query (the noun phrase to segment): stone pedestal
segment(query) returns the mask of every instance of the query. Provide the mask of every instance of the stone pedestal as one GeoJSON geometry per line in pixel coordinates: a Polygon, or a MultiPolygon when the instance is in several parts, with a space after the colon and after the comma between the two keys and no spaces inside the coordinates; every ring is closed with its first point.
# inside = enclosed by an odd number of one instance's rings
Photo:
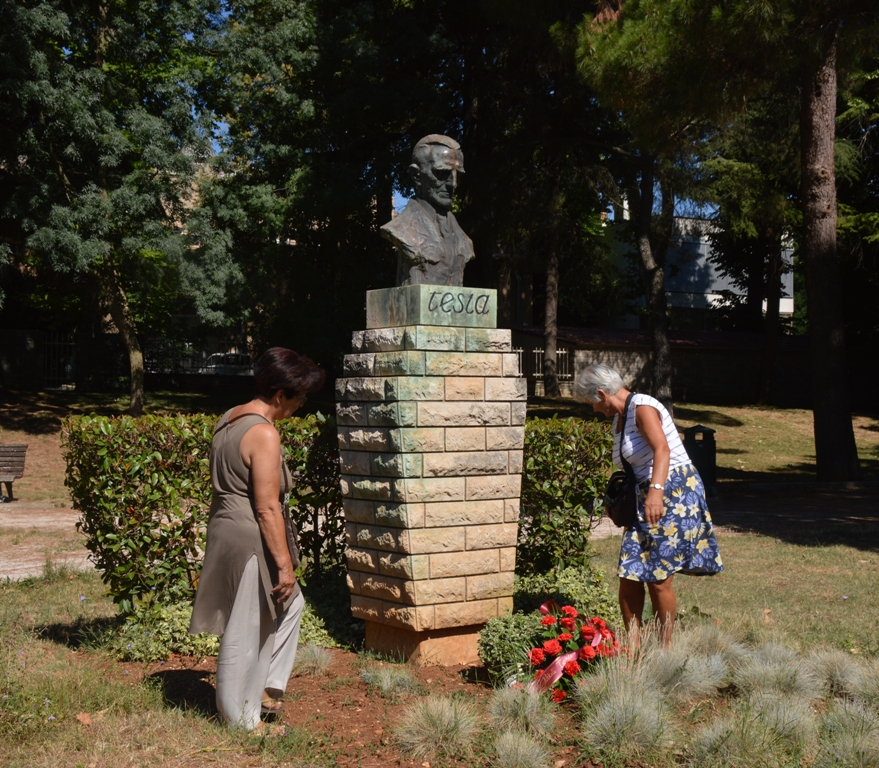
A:
{"type": "Polygon", "coordinates": [[[526,407],[526,380],[520,376],[517,355],[511,352],[510,330],[495,329],[496,303],[495,291],[418,285],[367,293],[368,329],[353,334],[354,354],[345,356],[345,377],[337,380],[337,407],[345,516],[347,521],[349,581],[354,615],[365,620],[367,647],[424,662],[464,664],[476,662],[476,636],[488,618],[511,612],[526,407]]]}

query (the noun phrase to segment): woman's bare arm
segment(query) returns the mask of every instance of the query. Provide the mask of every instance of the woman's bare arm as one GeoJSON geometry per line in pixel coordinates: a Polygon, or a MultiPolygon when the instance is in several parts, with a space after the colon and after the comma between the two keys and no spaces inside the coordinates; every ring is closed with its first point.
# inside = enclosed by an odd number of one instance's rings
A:
{"type": "Polygon", "coordinates": [[[296,581],[287,541],[285,525],[279,501],[281,475],[280,438],[276,430],[269,424],[258,424],[248,430],[241,441],[240,450],[242,459],[251,471],[257,520],[262,535],[278,569],[278,582],[272,591],[273,599],[282,604],[293,592],[296,581]]]}
{"type": "MultiPolygon", "coordinates": [[[[639,430],[645,438],[653,451],[653,467],[650,482],[664,486],[668,476],[670,460],[670,449],[662,425],[659,413],[654,407],[647,405],[640,405],[635,408],[636,423],[639,430]]],[[[664,513],[663,491],[650,487],[645,503],[645,519],[648,524],[656,524],[664,513]]]]}

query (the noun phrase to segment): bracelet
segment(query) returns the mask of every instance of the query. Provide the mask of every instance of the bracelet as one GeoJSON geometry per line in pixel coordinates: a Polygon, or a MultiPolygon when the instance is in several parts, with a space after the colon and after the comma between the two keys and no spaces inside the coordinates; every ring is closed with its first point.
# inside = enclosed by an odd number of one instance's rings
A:
{"type": "Polygon", "coordinates": [[[648,488],[664,491],[664,486],[660,484],[656,483],[651,483],[648,488]]]}

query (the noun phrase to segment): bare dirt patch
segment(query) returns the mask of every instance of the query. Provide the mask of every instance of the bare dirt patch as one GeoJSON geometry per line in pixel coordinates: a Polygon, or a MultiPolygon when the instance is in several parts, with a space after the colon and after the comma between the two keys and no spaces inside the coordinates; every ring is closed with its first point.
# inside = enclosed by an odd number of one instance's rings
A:
{"type": "MultiPolygon", "coordinates": [[[[415,694],[390,698],[370,689],[360,678],[360,672],[371,665],[387,663],[340,649],[332,649],[333,664],[326,676],[312,677],[294,675],[288,684],[283,705],[283,712],[274,722],[303,727],[317,740],[324,755],[331,756],[337,768],[381,768],[392,765],[401,768],[424,768],[424,760],[413,760],[400,753],[395,744],[393,728],[416,698],[428,694],[443,696],[464,695],[479,707],[484,707],[492,693],[481,667],[410,667],[421,689],[415,694]]],[[[120,664],[117,674],[129,670],[135,678],[148,677],[159,681],[168,700],[172,705],[194,709],[209,717],[216,717],[214,703],[216,660],[174,656],[163,663],[147,665],[120,664]]],[[[578,761],[579,751],[569,745],[576,731],[576,712],[573,705],[559,705],[559,725],[553,750],[553,766],[593,765],[578,761]]],[[[475,756],[465,761],[442,761],[445,766],[486,765],[484,758],[475,756]]]]}

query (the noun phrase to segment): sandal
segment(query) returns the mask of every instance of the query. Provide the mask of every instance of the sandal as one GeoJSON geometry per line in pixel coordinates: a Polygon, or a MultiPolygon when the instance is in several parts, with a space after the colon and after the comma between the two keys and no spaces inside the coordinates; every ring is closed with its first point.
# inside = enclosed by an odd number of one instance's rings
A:
{"type": "Polygon", "coordinates": [[[266,714],[275,715],[281,713],[283,709],[283,702],[279,699],[274,699],[270,697],[266,697],[262,699],[261,708],[261,713],[266,714]]]}

